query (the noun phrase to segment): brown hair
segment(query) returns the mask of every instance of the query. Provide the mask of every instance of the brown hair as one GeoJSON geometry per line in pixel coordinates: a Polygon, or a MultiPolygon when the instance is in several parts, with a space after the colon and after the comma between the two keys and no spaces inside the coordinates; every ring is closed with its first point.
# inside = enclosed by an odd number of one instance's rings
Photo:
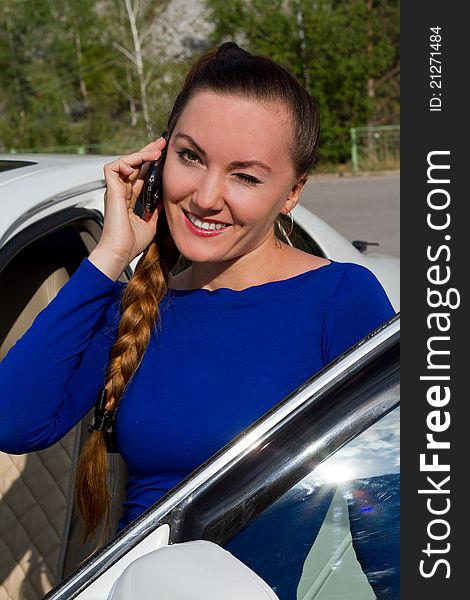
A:
{"type": "MultiPolygon", "coordinates": [[[[168,140],[185,106],[197,91],[210,91],[224,95],[233,95],[271,104],[280,104],[287,107],[292,122],[292,134],[288,144],[288,158],[292,164],[296,177],[306,176],[313,166],[319,135],[319,112],[316,102],[288,70],[267,57],[249,54],[233,42],[227,42],[218,48],[205,52],[192,67],[187,75],[168,119],[168,140]]],[[[170,234],[164,211],[160,214],[155,238],[144,252],[122,297],[122,314],[115,342],[110,352],[110,360],[106,371],[107,409],[114,410],[140,364],[148,344],[152,330],[160,323],[159,304],[167,290],[169,273],[177,261],[179,254],[170,234]]],[[[85,538],[94,533],[103,520],[108,529],[110,513],[110,497],[107,485],[107,456],[104,432],[93,430],[81,454],[76,473],[76,499],[78,507],[85,521],[85,538]]]]}

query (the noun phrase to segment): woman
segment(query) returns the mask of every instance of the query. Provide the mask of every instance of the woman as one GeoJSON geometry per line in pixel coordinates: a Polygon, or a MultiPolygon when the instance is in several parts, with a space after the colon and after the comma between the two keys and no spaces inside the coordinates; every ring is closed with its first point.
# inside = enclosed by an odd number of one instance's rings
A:
{"type": "Polygon", "coordinates": [[[98,245],[1,364],[1,401],[7,418],[0,434],[0,447],[12,453],[49,447],[86,414],[99,394],[103,405],[95,411],[91,433],[77,468],[77,501],[90,535],[109,514],[109,496],[106,486],[106,431],[114,430],[117,446],[128,466],[127,498],[122,528],[233,437],[343,351],[393,315],[393,309],[378,281],[367,269],[352,264],[331,262],[296,249],[275,236],[279,215],[289,215],[296,204],[314,161],[319,132],[319,113],[312,98],[289,72],[268,58],[252,56],[231,42],[204,54],[189,72],[168,120],[168,136],[105,166],[107,187],[104,231],[98,245]],[[163,199],[151,216],[142,219],[133,211],[150,161],[160,159],[164,147],[163,199]],[[144,252],[128,285],[116,281],[131,261],[144,252]],[[171,272],[180,253],[192,265],[177,274],[171,272]],[[25,382],[17,382],[24,364],[38,367],[25,382]]]}

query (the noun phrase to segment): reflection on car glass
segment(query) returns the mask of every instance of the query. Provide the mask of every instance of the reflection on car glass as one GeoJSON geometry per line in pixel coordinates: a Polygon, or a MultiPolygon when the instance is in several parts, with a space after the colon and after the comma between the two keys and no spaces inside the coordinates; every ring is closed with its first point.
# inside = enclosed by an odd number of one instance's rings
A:
{"type": "Polygon", "coordinates": [[[400,411],[397,407],[336,452],[295,485],[233,537],[224,547],[262,577],[282,600],[301,600],[314,597],[318,600],[351,597],[365,599],[391,600],[399,597],[399,543],[400,505],[399,447],[400,411]]]}

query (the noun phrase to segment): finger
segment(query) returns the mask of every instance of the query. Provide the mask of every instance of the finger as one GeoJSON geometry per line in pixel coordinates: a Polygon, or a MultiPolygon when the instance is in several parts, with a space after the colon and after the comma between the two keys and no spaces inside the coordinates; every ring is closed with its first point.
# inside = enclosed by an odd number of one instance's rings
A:
{"type": "Polygon", "coordinates": [[[119,182],[119,180],[126,182],[132,182],[137,179],[141,170],[141,165],[156,159],[155,153],[143,152],[138,158],[134,157],[133,162],[135,164],[129,164],[129,157],[122,157],[112,162],[105,165],[103,169],[106,181],[108,185],[111,181],[119,182]]]}
{"type": "Polygon", "coordinates": [[[145,162],[150,162],[154,160],[158,160],[161,156],[163,150],[158,147],[153,149],[143,150],[122,157],[117,160],[123,161],[133,169],[131,175],[139,176],[140,169],[145,162]]]}
{"type": "Polygon", "coordinates": [[[151,155],[151,160],[147,160],[140,168],[135,168],[134,172],[130,175],[128,179],[133,183],[138,180],[145,180],[147,176],[150,169],[151,164],[156,161],[158,162],[161,157],[161,151],[157,158],[152,150],[144,152],[151,152],[150,157],[151,155]]]}
{"type": "Polygon", "coordinates": [[[104,165],[103,169],[107,182],[109,178],[115,179],[117,175],[126,178],[132,174],[135,169],[125,161],[125,160],[121,158],[105,165],[104,165]]]}
{"type": "Polygon", "coordinates": [[[163,149],[166,143],[166,139],[162,135],[161,137],[155,140],[154,140],[142,148],[141,151],[150,150],[152,150],[157,147],[163,149]]]}
{"type": "Polygon", "coordinates": [[[138,158],[139,155],[152,156],[151,160],[155,160],[155,154],[160,155],[166,143],[166,139],[162,137],[151,142],[142,148],[138,151],[130,154],[123,157],[124,159],[132,161],[134,157],[138,158]]]}
{"type": "Polygon", "coordinates": [[[132,177],[136,178],[139,174],[141,165],[146,162],[150,162],[159,158],[166,142],[165,138],[162,137],[157,140],[150,143],[145,147],[139,151],[121,157],[112,162],[104,166],[106,176],[106,170],[113,172],[117,172],[121,171],[125,177],[132,177]],[[132,167],[132,170],[124,166],[125,165],[132,167]]]}
{"type": "Polygon", "coordinates": [[[129,193],[132,194],[132,184],[128,181],[128,177],[132,174],[133,170],[125,161],[119,159],[104,166],[104,172],[107,190],[106,199],[110,199],[113,203],[116,199],[119,203],[122,201],[126,203],[122,205],[127,206],[129,193]]]}
{"type": "Polygon", "coordinates": [[[131,183],[134,197],[136,201],[141,194],[143,188],[151,165],[153,161],[148,161],[138,170],[135,171],[134,174],[127,178],[130,183],[131,183]]]}
{"type": "Polygon", "coordinates": [[[139,179],[132,184],[133,207],[135,207],[137,200],[140,196],[144,185],[144,179],[139,179]]]}

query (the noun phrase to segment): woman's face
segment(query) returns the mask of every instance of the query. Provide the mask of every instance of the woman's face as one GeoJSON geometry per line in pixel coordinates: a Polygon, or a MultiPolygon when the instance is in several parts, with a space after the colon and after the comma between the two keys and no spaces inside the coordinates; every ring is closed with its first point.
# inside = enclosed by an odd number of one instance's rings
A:
{"type": "Polygon", "coordinates": [[[170,230],[176,245],[183,256],[195,262],[219,262],[237,258],[250,252],[264,244],[272,245],[274,241],[274,222],[279,212],[287,212],[295,205],[303,185],[296,183],[295,173],[288,154],[287,141],[290,137],[290,119],[284,106],[263,104],[238,97],[220,95],[206,91],[200,91],[190,100],[177,122],[168,145],[163,177],[164,203],[170,230]]]}

